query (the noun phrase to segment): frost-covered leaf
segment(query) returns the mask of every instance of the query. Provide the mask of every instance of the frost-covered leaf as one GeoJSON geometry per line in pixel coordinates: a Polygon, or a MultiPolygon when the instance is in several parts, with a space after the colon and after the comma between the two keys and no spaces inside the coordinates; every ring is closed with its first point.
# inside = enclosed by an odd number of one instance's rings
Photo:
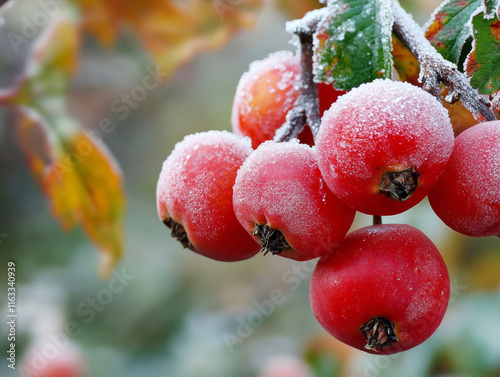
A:
{"type": "Polygon", "coordinates": [[[418,81],[420,69],[420,65],[418,61],[414,56],[408,49],[408,48],[401,43],[397,37],[393,36],[393,44],[392,54],[394,58],[394,66],[398,74],[401,81],[405,81],[417,86],[421,85],[418,81]]]}
{"type": "Polygon", "coordinates": [[[125,198],[122,185],[122,175],[114,160],[103,145],[97,143],[85,134],[75,120],[68,114],[65,101],[71,79],[77,67],[80,38],[74,17],[66,13],[53,21],[36,42],[28,58],[28,63],[23,76],[16,87],[0,93],[3,104],[16,107],[21,117],[18,135],[33,175],[50,202],[52,213],[60,222],[63,229],[67,230],[81,223],[88,236],[103,252],[101,267],[101,276],[107,276],[123,252],[123,219],[125,198]]]}
{"type": "Polygon", "coordinates": [[[497,13],[499,9],[499,0],[483,0],[484,4],[484,9],[485,15],[489,18],[493,17],[495,13],[497,13]]]}
{"type": "Polygon", "coordinates": [[[198,52],[220,48],[237,31],[242,28],[247,28],[254,25],[262,0],[145,0],[141,1],[105,0],[75,0],[81,9],[84,29],[92,34],[102,43],[107,46],[113,45],[118,37],[119,33],[125,28],[129,29],[138,39],[143,46],[149,51],[161,66],[163,71],[170,72],[175,68],[188,60],[198,52]]]}
{"type": "Polygon", "coordinates": [[[330,83],[335,82],[336,89],[349,90],[363,83],[372,81],[377,78],[390,78],[392,66],[391,51],[391,38],[393,19],[389,0],[340,0],[328,5],[329,12],[321,21],[315,34],[314,67],[314,74],[317,81],[330,83]]]}
{"type": "Polygon", "coordinates": [[[500,22],[497,15],[490,19],[485,18],[484,13],[480,12],[472,17],[472,25],[474,32],[474,39],[473,50],[469,55],[466,63],[467,73],[471,78],[471,85],[475,88],[482,94],[493,94],[500,90],[500,22]]]}
{"type": "Polygon", "coordinates": [[[444,58],[458,65],[460,58],[464,53],[468,53],[470,51],[462,51],[467,39],[471,36],[472,32],[468,24],[472,14],[478,9],[483,6],[483,0],[446,0],[441,5],[433,14],[425,26],[426,32],[426,37],[444,58]]]}

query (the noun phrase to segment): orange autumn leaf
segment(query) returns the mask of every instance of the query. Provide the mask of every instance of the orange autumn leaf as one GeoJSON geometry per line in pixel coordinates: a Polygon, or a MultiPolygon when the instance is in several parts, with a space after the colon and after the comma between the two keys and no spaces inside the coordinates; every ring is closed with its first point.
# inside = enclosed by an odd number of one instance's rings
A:
{"type": "Polygon", "coordinates": [[[401,81],[405,81],[417,86],[421,85],[418,81],[420,69],[420,64],[411,52],[400,42],[398,38],[393,35],[392,40],[392,54],[394,58],[394,67],[398,74],[401,81]]]}
{"type": "Polygon", "coordinates": [[[25,116],[19,127],[19,138],[31,169],[43,192],[49,199],[53,216],[59,219],[64,230],[68,230],[81,223],[89,238],[104,252],[101,259],[100,274],[104,277],[109,275],[115,263],[122,256],[123,248],[123,219],[125,204],[125,196],[122,189],[122,174],[114,160],[104,147],[96,143],[85,132],[79,132],[63,143],[63,151],[56,156],[50,157],[50,153],[39,148],[33,143],[40,143],[40,138],[44,133],[43,128],[25,116]]]}
{"type": "Polygon", "coordinates": [[[29,166],[39,186],[50,202],[51,212],[60,222],[63,229],[68,230],[81,224],[90,240],[103,251],[100,272],[103,277],[107,277],[123,253],[123,223],[125,199],[121,172],[113,158],[107,151],[103,144],[96,142],[86,134],[68,112],[65,104],[70,82],[77,68],[80,40],[79,30],[73,14],[69,12],[54,20],[51,24],[37,40],[32,48],[24,74],[15,87],[0,92],[0,97],[2,104],[15,107],[20,115],[18,134],[20,143],[27,158],[29,166]]]}
{"type": "Polygon", "coordinates": [[[175,68],[182,64],[201,51],[211,50],[221,47],[238,29],[251,27],[255,23],[257,12],[261,5],[263,0],[188,0],[184,1],[162,0],[127,1],[113,0],[104,1],[96,0],[77,0],[82,14],[82,26],[85,31],[93,35],[105,46],[112,46],[116,41],[120,32],[124,29],[129,29],[155,58],[165,71],[171,72],[175,68]]]}

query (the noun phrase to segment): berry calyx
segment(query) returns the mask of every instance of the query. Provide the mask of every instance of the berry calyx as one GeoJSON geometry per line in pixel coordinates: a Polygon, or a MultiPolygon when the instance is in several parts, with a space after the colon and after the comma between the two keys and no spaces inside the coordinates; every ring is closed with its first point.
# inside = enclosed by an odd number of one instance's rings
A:
{"type": "Polygon", "coordinates": [[[284,250],[291,249],[291,247],[286,240],[282,233],[278,230],[270,228],[267,224],[264,225],[256,224],[253,232],[251,233],[255,236],[259,238],[261,246],[261,252],[265,255],[269,252],[274,255],[279,254],[284,250]]]}
{"type": "Polygon", "coordinates": [[[387,196],[400,202],[402,202],[410,198],[418,186],[418,174],[415,168],[412,166],[404,171],[388,171],[383,175],[380,186],[380,192],[387,196]]]}
{"type": "Polygon", "coordinates": [[[195,251],[194,247],[190,241],[184,228],[181,224],[176,223],[171,217],[166,218],[168,219],[163,220],[163,222],[170,230],[171,228],[171,233],[172,237],[178,240],[183,246],[185,248],[195,251]]]}
{"type": "Polygon", "coordinates": [[[398,341],[397,337],[394,333],[394,323],[388,319],[384,317],[379,317],[368,320],[360,329],[367,341],[365,348],[377,352],[391,346],[398,341]]]}

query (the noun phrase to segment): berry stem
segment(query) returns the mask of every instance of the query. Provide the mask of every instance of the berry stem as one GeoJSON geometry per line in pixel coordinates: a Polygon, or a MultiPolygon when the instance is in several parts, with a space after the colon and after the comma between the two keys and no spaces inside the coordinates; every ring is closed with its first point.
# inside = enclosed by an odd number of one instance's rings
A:
{"type": "Polygon", "coordinates": [[[495,116],[490,107],[490,103],[486,98],[479,95],[470,85],[467,76],[459,71],[456,65],[446,60],[440,55],[426,38],[423,31],[408,13],[402,8],[397,0],[392,0],[392,8],[394,19],[393,32],[413,54],[419,62],[421,67],[419,80],[423,85],[423,89],[435,96],[441,102],[440,87],[440,83],[445,84],[451,90],[445,100],[451,103],[461,100],[462,104],[479,120],[496,120],[495,116]]]}
{"type": "Polygon", "coordinates": [[[378,215],[374,215],[373,218],[373,225],[381,225],[382,223],[382,217],[378,215]]]}
{"type": "Polygon", "coordinates": [[[370,320],[363,325],[360,329],[367,341],[365,348],[374,351],[379,352],[385,348],[389,347],[394,343],[398,341],[397,337],[394,333],[394,323],[385,317],[377,317],[370,320]]]}
{"type": "Polygon", "coordinates": [[[311,130],[315,139],[320,127],[320,121],[317,83],[314,82],[313,65],[313,36],[321,16],[325,11],[323,9],[317,11],[309,12],[307,16],[302,19],[291,22],[287,25],[287,30],[297,36],[299,41],[298,52],[300,56],[300,93],[292,108],[287,115],[286,121],[276,132],[274,139],[275,142],[285,142],[297,137],[307,123],[311,130]]]}

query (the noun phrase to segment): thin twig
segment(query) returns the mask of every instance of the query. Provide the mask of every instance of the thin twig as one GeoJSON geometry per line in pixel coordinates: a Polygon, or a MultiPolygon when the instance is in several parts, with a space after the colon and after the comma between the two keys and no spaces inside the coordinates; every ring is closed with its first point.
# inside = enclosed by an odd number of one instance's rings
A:
{"type": "Polygon", "coordinates": [[[291,22],[286,25],[288,31],[297,35],[299,42],[298,52],[300,55],[300,93],[292,108],[287,115],[286,121],[275,134],[274,141],[279,142],[288,141],[298,136],[307,123],[311,129],[314,139],[319,130],[320,121],[317,83],[314,82],[313,65],[313,35],[321,18],[326,13],[327,7],[322,9],[310,12],[302,19],[291,22]]]}
{"type": "Polygon", "coordinates": [[[419,62],[421,68],[419,80],[423,85],[423,89],[432,94],[441,102],[440,87],[440,83],[445,84],[450,90],[446,100],[451,103],[461,100],[462,104],[479,120],[496,120],[495,116],[491,108],[491,104],[485,97],[478,94],[470,85],[467,76],[459,71],[456,65],[446,60],[439,54],[425,37],[424,32],[407,12],[402,8],[397,0],[392,0],[392,7],[394,18],[393,32],[413,54],[419,62]]]}

